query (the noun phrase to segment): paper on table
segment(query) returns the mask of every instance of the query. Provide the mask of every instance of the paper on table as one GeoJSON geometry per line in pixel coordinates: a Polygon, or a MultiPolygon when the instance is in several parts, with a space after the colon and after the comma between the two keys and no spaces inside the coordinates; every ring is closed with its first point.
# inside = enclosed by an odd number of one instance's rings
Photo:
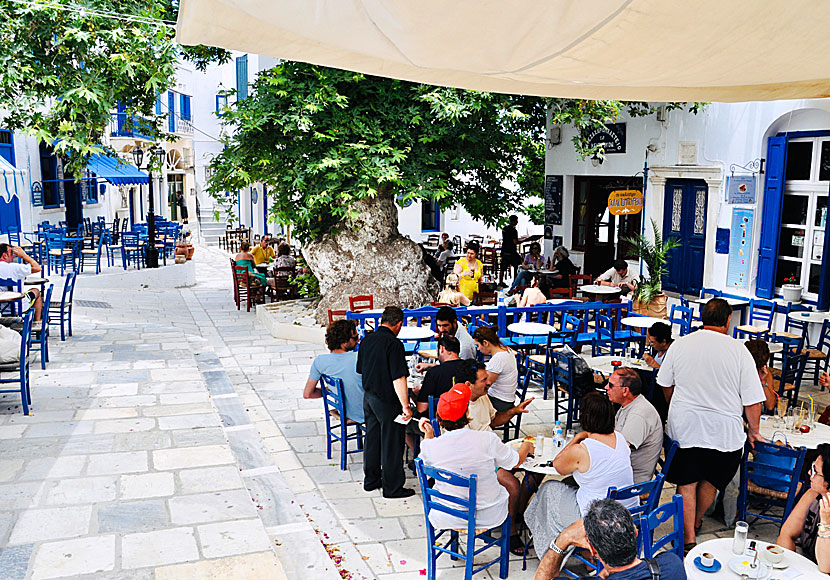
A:
{"type": "Polygon", "coordinates": [[[403,414],[402,414],[397,417],[393,420],[397,423],[405,425],[408,424],[411,419],[411,417],[408,419],[403,419],[403,414]]]}
{"type": "Polygon", "coordinates": [[[778,569],[774,569],[770,574],[769,580],[791,580],[802,576],[802,573],[798,570],[791,566],[791,567],[782,570],[778,569]]]}

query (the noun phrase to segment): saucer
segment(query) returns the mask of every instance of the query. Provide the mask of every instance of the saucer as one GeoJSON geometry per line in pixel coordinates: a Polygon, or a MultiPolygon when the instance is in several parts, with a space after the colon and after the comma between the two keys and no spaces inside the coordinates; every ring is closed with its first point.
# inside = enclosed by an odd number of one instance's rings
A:
{"type": "Polygon", "coordinates": [[[751,566],[752,558],[745,555],[735,556],[729,560],[728,564],[730,569],[738,575],[746,575],[747,578],[754,579],[765,578],[770,570],[770,566],[764,562],[758,561],[754,570],[751,566]]]}
{"type": "Polygon", "coordinates": [[[722,566],[720,562],[715,558],[711,567],[707,567],[702,564],[700,555],[694,559],[694,563],[696,567],[702,571],[710,573],[714,573],[719,571],[722,566]]]}
{"type": "Polygon", "coordinates": [[[774,569],[784,569],[788,568],[790,564],[786,554],[779,563],[773,564],[765,560],[762,562],[774,569]]]}

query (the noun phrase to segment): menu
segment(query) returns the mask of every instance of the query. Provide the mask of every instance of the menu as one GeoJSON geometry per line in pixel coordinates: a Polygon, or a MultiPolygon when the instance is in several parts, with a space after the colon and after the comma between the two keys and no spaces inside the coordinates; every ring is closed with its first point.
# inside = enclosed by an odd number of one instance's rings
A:
{"type": "Polygon", "coordinates": [[[727,289],[747,289],[749,285],[749,273],[754,217],[754,210],[747,208],[734,208],[732,214],[727,275],[727,289]]]}

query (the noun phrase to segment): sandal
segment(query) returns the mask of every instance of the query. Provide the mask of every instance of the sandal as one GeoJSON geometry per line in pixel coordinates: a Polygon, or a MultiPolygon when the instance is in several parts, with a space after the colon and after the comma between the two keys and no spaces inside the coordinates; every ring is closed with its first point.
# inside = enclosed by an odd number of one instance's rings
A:
{"type": "Polygon", "coordinates": [[[510,552],[517,556],[525,556],[525,545],[518,533],[510,536],[510,552]]]}
{"type": "Polygon", "coordinates": [[[690,542],[685,544],[684,545],[684,557],[686,554],[687,556],[690,551],[696,547],[696,542],[690,542]]]}

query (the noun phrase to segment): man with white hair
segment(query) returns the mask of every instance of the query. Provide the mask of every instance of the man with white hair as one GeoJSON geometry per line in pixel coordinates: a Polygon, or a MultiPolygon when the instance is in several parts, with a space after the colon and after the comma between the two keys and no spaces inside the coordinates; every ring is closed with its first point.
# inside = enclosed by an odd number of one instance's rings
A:
{"type": "Polygon", "coordinates": [[[569,276],[577,273],[577,267],[569,260],[569,251],[563,246],[559,246],[554,250],[553,261],[553,269],[557,272],[551,276],[553,281],[552,286],[557,287],[568,287],[569,283],[569,276]]]}

